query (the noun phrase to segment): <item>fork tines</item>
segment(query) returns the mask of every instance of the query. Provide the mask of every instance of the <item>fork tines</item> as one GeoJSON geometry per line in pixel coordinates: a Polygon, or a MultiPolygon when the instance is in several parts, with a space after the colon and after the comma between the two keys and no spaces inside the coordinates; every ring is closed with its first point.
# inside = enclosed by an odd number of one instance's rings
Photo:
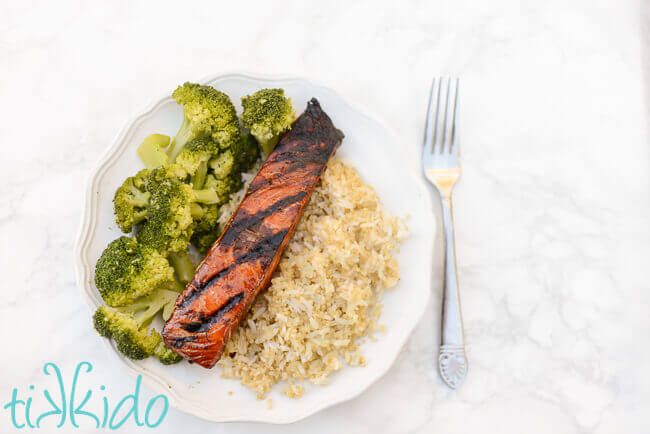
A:
{"type": "Polygon", "coordinates": [[[458,154],[456,131],[456,126],[457,104],[459,85],[459,78],[444,77],[434,78],[431,86],[430,95],[424,139],[424,147],[425,153],[449,154],[454,155],[458,154]],[[444,105],[442,114],[440,109],[441,101],[444,105]]]}

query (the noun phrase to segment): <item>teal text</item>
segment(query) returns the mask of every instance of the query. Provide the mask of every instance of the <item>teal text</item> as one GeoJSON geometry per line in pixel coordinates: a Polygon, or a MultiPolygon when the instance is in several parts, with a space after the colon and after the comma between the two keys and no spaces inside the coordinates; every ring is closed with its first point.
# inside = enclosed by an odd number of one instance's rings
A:
{"type": "Polygon", "coordinates": [[[118,400],[116,404],[111,407],[104,384],[100,386],[93,400],[93,390],[86,388],[80,389],[79,382],[81,377],[90,373],[93,368],[92,363],[84,361],[77,364],[68,390],[66,389],[63,375],[60,369],[55,363],[49,362],[44,365],[42,373],[52,378],[56,386],[52,388],[43,388],[42,394],[37,393],[34,386],[30,384],[28,392],[20,393],[19,388],[13,388],[8,402],[2,406],[15,429],[38,429],[44,426],[69,429],[78,428],[82,425],[113,430],[118,429],[126,424],[142,427],[155,428],[161,424],[169,410],[169,401],[165,395],[158,395],[141,405],[140,393],[142,380],[141,374],[136,378],[134,391],[118,400]],[[40,407],[35,410],[36,403],[40,407]]]}

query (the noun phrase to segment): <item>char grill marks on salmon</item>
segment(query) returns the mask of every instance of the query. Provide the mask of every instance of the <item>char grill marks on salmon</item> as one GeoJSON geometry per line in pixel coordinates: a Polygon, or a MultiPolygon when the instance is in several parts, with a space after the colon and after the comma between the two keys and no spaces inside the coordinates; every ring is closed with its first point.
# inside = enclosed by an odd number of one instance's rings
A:
{"type": "Polygon", "coordinates": [[[244,198],[219,239],[212,247],[198,268],[192,281],[176,302],[174,312],[165,325],[162,333],[166,344],[185,358],[207,368],[212,368],[220,358],[226,343],[252,304],[258,293],[268,287],[273,273],[307,203],[330,158],[340,145],[343,135],[333,124],[316,99],[310,100],[305,111],[293,124],[291,130],[285,134],[251,183],[244,198]]]}

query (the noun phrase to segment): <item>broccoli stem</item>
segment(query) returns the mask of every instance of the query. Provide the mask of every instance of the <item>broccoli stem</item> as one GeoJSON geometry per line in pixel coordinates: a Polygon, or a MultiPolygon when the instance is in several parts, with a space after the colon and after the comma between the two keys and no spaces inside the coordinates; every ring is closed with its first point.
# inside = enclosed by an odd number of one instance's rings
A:
{"type": "Polygon", "coordinates": [[[194,275],[195,266],[189,254],[184,251],[176,252],[170,253],[169,258],[168,258],[178,277],[181,282],[185,285],[191,281],[194,275]]]}
{"type": "Polygon", "coordinates": [[[165,289],[159,289],[151,295],[140,298],[133,303],[122,307],[116,308],[119,312],[128,315],[132,315],[139,328],[148,327],[152,321],[159,312],[163,311],[163,317],[165,320],[169,318],[169,314],[173,309],[175,300],[178,293],[185,289],[176,281],[174,281],[176,286],[174,291],[170,291],[165,289]]]}
{"type": "Polygon", "coordinates": [[[193,219],[197,220],[198,219],[202,218],[205,213],[205,210],[200,205],[196,203],[192,203],[190,206],[190,211],[193,219]]]}
{"type": "Polygon", "coordinates": [[[206,161],[202,161],[199,166],[196,172],[192,177],[191,181],[194,189],[197,190],[203,188],[206,179],[208,166],[206,161]]]}
{"type": "Polygon", "coordinates": [[[196,201],[200,203],[207,204],[213,204],[219,202],[219,197],[217,193],[212,189],[203,189],[201,190],[194,190],[196,197],[196,201]]]}
{"type": "Polygon", "coordinates": [[[167,284],[161,287],[161,289],[165,289],[179,293],[183,292],[185,288],[185,286],[175,278],[174,277],[173,281],[168,282],[167,284]]]}
{"type": "Polygon", "coordinates": [[[268,157],[275,147],[279,140],[279,136],[276,136],[260,144],[262,152],[263,152],[265,158],[268,157]]]}
{"type": "Polygon", "coordinates": [[[158,134],[151,134],[145,139],[137,149],[137,153],[145,166],[149,169],[153,169],[166,164],[168,160],[168,156],[164,150],[169,144],[170,140],[169,136],[158,134]]]}
{"type": "Polygon", "coordinates": [[[162,317],[164,321],[166,321],[170,318],[173,313],[175,307],[175,303],[169,303],[163,308],[162,317]]]}
{"type": "Polygon", "coordinates": [[[157,313],[164,308],[168,301],[162,297],[157,297],[152,294],[152,295],[140,298],[133,303],[129,305],[118,308],[116,309],[121,313],[134,315],[134,319],[139,327],[145,327],[149,325],[157,313]]]}
{"type": "Polygon", "coordinates": [[[183,122],[178,132],[172,141],[170,146],[168,150],[168,162],[173,163],[178,154],[186,143],[193,138],[194,134],[192,130],[191,121],[185,116],[183,122]]]}

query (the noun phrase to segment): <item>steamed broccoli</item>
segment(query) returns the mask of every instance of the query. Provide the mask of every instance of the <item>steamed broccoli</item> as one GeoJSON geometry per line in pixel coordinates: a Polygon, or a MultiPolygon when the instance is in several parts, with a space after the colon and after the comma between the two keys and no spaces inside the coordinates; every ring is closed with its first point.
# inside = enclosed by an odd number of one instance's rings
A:
{"type": "Polygon", "coordinates": [[[240,156],[235,157],[231,149],[222,150],[214,141],[207,137],[197,138],[187,143],[176,159],[175,165],[182,167],[191,177],[193,188],[201,188],[215,193],[218,199],[214,204],[200,204],[199,217],[195,212],[193,232],[191,242],[199,251],[204,252],[210,248],[219,235],[218,219],[220,206],[229,201],[230,195],[241,187],[241,170],[248,170],[256,160],[259,154],[258,145],[249,134],[241,138],[240,156]]]}
{"type": "Polygon", "coordinates": [[[209,166],[212,174],[216,179],[224,179],[228,177],[235,177],[239,176],[240,172],[236,171],[237,167],[237,163],[236,156],[229,150],[228,150],[221,153],[209,162],[209,166]]]}
{"type": "Polygon", "coordinates": [[[181,361],[182,357],[171,349],[166,346],[164,342],[160,342],[154,350],[154,354],[163,365],[169,365],[177,363],[181,361]]]}
{"type": "Polygon", "coordinates": [[[194,275],[195,269],[195,265],[193,260],[190,256],[186,251],[181,251],[177,252],[170,252],[168,259],[181,283],[185,285],[191,281],[194,275]]]}
{"type": "Polygon", "coordinates": [[[248,96],[242,98],[243,113],[241,118],[243,126],[248,129],[257,140],[264,154],[268,156],[278,142],[281,134],[290,129],[295,116],[290,98],[284,97],[284,89],[262,89],[248,96]]]}
{"type": "Polygon", "coordinates": [[[217,204],[222,205],[228,202],[232,193],[240,189],[243,183],[242,184],[241,176],[233,177],[227,177],[223,179],[218,179],[213,175],[209,175],[206,179],[204,187],[213,191],[214,191],[218,198],[217,204]]]}
{"type": "Polygon", "coordinates": [[[137,149],[137,153],[143,163],[147,169],[152,169],[167,164],[168,160],[168,155],[164,149],[170,144],[170,137],[162,134],[152,134],[147,137],[144,140],[137,149]]]}
{"type": "Polygon", "coordinates": [[[124,233],[128,233],[132,231],[134,225],[139,223],[145,219],[147,215],[147,207],[149,202],[150,194],[146,189],[146,182],[150,174],[149,169],[143,169],[134,176],[127,178],[121,186],[117,189],[113,199],[115,216],[116,223],[124,233]]]}
{"type": "Polygon", "coordinates": [[[190,242],[201,252],[208,250],[219,236],[221,208],[242,185],[241,173],[252,168],[259,157],[261,148],[268,156],[284,131],[290,129],[294,116],[290,101],[281,89],[263,89],[242,99],[244,110],[241,122],[251,131],[242,130],[235,108],[227,95],[209,86],[185,82],[174,91],[173,97],[183,108],[183,123],[171,143],[168,136],[153,134],[147,137],[138,148],[138,154],[147,168],[127,179],[115,193],[114,204],[117,224],[123,232],[131,232],[136,228],[135,238],[121,237],[109,244],[96,264],[95,282],[108,307],[103,305],[94,314],[94,325],[99,334],[113,339],[120,352],[133,359],[141,359],[154,355],[164,364],[176,363],[182,358],[165,345],[159,333],[149,327],[153,318],[162,311],[163,320],[171,316],[176,297],[186,283],[193,278],[195,265],[187,251],[190,242]]]}
{"type": "Polygon", "coordinates": [[[250,170],[258,159],[260,154],[260,149],[256,140],[250,133],[245,133],[247,134],[242,134],[241,138],[242,144],[241,149],[242,155],[240,159],[240,168],[242,172],[250,170]]]}
{"type": "Polygon", "coordinates": [[[176,158],[175,163],[179,166],[184,169],[187,174],[191,177],[191,182],[194,189],[202,189],[208,172],[208,164],[213,160],[219,158],[221,150],[218,144],[210,138],[205,136],[191,140],[185,145],[176,158]]]}
{"type": "Polygon", "coordinates": [[[186,143],[195,138],[206,135],[212,137],[219,145],[222,150],[238,146],[240,133],[236,109],[227,95],[209,86],[196,84],[188,82],[179,87],[173,92],[173,96],[177,103],[183,105],[184,120],[168,151],[169,161],[173,162],[178,154],[186,143]]]}
{"type": "Polygon", "coordinates": [[[239,181],[242,172],[250,169],[259,156],[259,148],[256,141],[249,133],[240,137],[240,145],[236,148],[221,149],[217,143],[207,137],[200,137],[187,143],[177,156],[174,164],[182,168],[191,178],[191,183],[195,189],[205,188],[205,183],[208,176],[213,175],[215,179],[221,179],[232,178],[239,181]]]}
{"type": "Polygon", "coordinates": [[[204,253],[211,247],[218,238],[220,234],[218,221],[220,213],[220,205],[216,205],[205,206],[205,213],[201,218],[196,221],[194,233],[191,238],[191,242],[199,252],[204,253]]]}
{"type": "Polygon", "coordinates": [[[151,247],[167,257],[171,252],[185,251],[193,232],[193,225],[194,219],[200,219],[205,212],[201,204],[213,204],[220,201],[219,195],[211,189],[195,190],[179,178],[185,171],[173,164],[153,170],[147,182],[147,190],[152,194],[149,203],[147,220],[136,235],[137,240],[143,245],[151,247]]]}
{"type": "Polygon", "coordinates": [[[179,291],[183,289],[174,278],[174,271],[165,257],[153,249],[139,244],[132,238],[122,236],[108,245],[97,262],[95,272],[95,283],[104,301],[110,306],[121,306],[131,303],[139,297],[149,294],[159,288],[173,289],[179,291]]]}
{"type": "Polygon", "coordinates": [[[99,307],[93,316],[94,328],[100,335],[114,340],[119,351],[126,356],[135,360],[141,360],[153,354],[157,356],[162,363],[167,364],[175,363],[181,360],[181,357],[166,347],[159,333],[148,327],[156,314],[162,310],[172,314],[168,307],[173,305],[178,295],[177,292],[160,289],[148,296],[139,299],[132,304],[117,308],[105,306],[99,307]]]}
{"type": "Polygon", "coordinates": [[[218,195],[219,200],[215,205],[203,206],[204,213],[200,218],[195,220],[195,227],[191,242],[196,247],[199,252],[204,253],[211,247],[221,234],[220,230],[219,219],[221,207],[227,203],[230,199],[232,194],[241,188],[243,184],[240,174],[236,177],[227,177],[223,179],[218,179],[212,174],[207,176],[204,187],[213,191],[218,195]]]}

